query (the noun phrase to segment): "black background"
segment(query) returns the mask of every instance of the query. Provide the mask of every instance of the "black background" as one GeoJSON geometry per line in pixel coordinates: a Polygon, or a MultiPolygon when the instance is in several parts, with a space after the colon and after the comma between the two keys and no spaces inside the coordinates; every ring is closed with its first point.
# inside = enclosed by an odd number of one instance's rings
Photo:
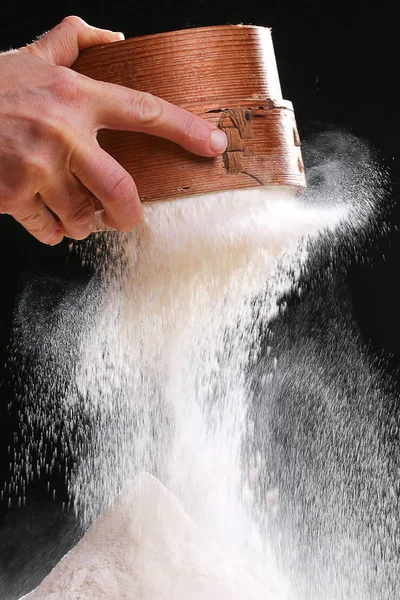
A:
{"type": "MultiPolygon", "coordinates": [[[[294,102],[299,129],[303,139],[315,128],[329,129],[335,127],[365,138],[378,153],[385,168],[389,169],[393,200],[398,197],[400,175],[398,141],[398,34],[394,9],[382,3],[367,4],[353,0],[343,4],[314,2],[263,2],[259,0],[223,0],[219,2],[182,0],[165,3],[161,0],[149,2],[118,2],[108,3],[70,2],[49,4],[20,2],[1,4],[1,48],[6,49],[22,45],[53,26],[68,14],[77,14],[92,24],[125,33],[126,37],[193,26],[233,23],[257,24],[272,27],[274,43],[284,97],[294,102]]],[[[397,293],[399,236],[394,228],[400,223],[399,207],[395,203],[389,216],[393,231],[383,237],[376,236],[370,246],[365,247],[364,256],[370,259],[366,266],[355,265],[349,272],[356,316],[364,335],[378,353],[383,352],[394,369],[400,366],[400,321],[397,308],[397,293]]],[[[7,217],[0,219],[1,280],[2,298],[6,308],[2,315],[1,343],[7,342],[7,322],[20,272],[39,262],[46,268],[64,268],[65,246],[54,249],[45,248],[33,240],[7,217]]]]}
{"type": "MultiPolygon", "coordinates": [[[[395,381],[400,382],[400,321],[397,292],[399,276],[400,237],[397,228],[400,224],[399,182],[400,178],[398,139],[399,135],[398,106],[398,30],[394,8],[385,7],[385,2],[370,5],[352,0],[342,5],[336,3],[245,0],[199,1],[183,0],[166,3],[161,0],[138,2],[122,2],[117,0],[112,3],[67,2],[50,4],[27,2],[2,2],[0,10],[0,49],[5,50],[23,45],[53,26],[68,14],[77,14],[93,25],[124,32],[126,37],[187,27],[231,23],[257,24],[272,27],[274,43],[284,98],[293,102],[301,138],[305,139],[315,130],[338,128],[366,139],[376,152],[383,167],[388,170],[391,183],[387,196],[391,203],[386,217],[390,225],[389,231],[384,233],[375,232],[371,240],[365,242],[362,253],[365,260],[352,260],[346,274],[351,295],[354,316],[372,355],[382,357],[395,381]]],[[[79,283],[86,275],[75,261],[67,260],[67,241],[55,248],[49,248],[38,243],[9,217],[0,216],[0,285],[2,309],[0,315],[0,374],[6,359],[14,306],[24,282],[33,274],[40,272],[79,283]]],[[[7,446],[12,424],[7,416],[7,405],[12,395],[12,390],[6,381],[1,390],[0,459],[4,473],[8,465],[7,446]]],[[[14,526],[23,535],[25,531],[15,515],[4,508],[0,523],[0,537],[3,541],[14,526]]],[[[34,506],[46,513],[48,502],[42,492],[37,492],[34,506]]],[[[8,549],[1,540],[0,552],[18,553],[14,545],[8,549]]],[[[5,478],[0,472],[0,483],[5,478]]]]}

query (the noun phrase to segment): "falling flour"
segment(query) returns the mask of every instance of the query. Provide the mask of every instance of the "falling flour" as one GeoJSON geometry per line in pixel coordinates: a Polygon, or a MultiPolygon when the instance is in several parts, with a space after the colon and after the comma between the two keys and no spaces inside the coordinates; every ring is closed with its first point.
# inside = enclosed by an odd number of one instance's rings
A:
{"type": "MultiPolygon", "coordinates": [[[[108,240],[107,260],[98,260],[96,282],[89,288],[77,314],[65,309],[60,325],[79,327],[77,358],[55,385],[65,382],[62,404],[65,426],[63,435],[78,462],[68,478],[71,501],[87,532],[81,540],[61,561],[37,589],[26,596],[30,600],[213,600],[238,599],[261,600],[300,600],[270,538],[269,516],[273,517],[278,491],[273,486],[265,490],[261,513],[257,482],[269,468],[259,450],[253,448],[254,424],[249,415],[253,389],[250,375],[264,353],[269,324],[285,309],[280,299],[296,287],[313,247],[330,236],[363,226],[369,217],[370,199],[359,191],[362,202],[349,202],[333,192],[325,181],[322,188],[301,199],[284,192],[261,189],[226,192],[145,205],[145,219],[138,229],[129,235],[98,234],[97,242],[108,240]]],[[[271,353],[267,370],[258,378],[269,381],[279,369],[279,360],[271,353]]],[[[40,408],[27,406],[31,425],[41,426],[40,408]]],[[[54,351],[50,339],[42,346],[49,356],[54,351]]],[[[28,439],[25,458],[28,464],[32,448],[28,439]]]]}
{"type": "Polygon", "coordinates": [[[285,597],[285,587],[257,521],[253,517],[251,478],[244,463],[242,443],[246,432],[249,391],[246,379],[246,368],[259,357],[261,332],[278,311],[277,300],[294,285],[306,261],[309,236],[317,236],[325,229],[334,229],[347,215],[345,207],[306,207],[288,194],[264,190],[245,190],[146,205],[144,222],[135,233],[120,238],[112,262],[104,272],[105,283],[96,305],[88,306],[90,321],[82,336],[76,390],[65,399],[71,409],[83,414],[92,423],[90,438],[79,449],[80,462],[69,485],[78,510],[89,525],[128,483],[138,481],[135,492],[123,491],[119,505],[107,509],[74,550],[66,557],[30,598],[142,598],[146,600],[196,598],[255,598],[277,600],[285,597]],[[167,489],[158,487],[141,473],[152,472],[167,489]]]}

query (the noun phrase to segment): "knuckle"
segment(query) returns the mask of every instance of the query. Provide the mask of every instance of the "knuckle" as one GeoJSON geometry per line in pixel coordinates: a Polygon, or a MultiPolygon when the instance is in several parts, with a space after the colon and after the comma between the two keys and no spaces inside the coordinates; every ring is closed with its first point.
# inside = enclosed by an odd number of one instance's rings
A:
{"type": "Polygon", "coordinates": [[[27,214],[18,217],[18,221],[31,232],[36,235],[41,237],[45,236],[48,230],[48,225],[44,217],[42,208],[36,208],[27,214]]]}
{"type": "Polygon", "coordinates": [[[162,104],[159,98],[157,98],[151,94],[146,92],[140,94],[139,98],[136,100],[135,105],[138,121],[142,124],[150,125],[154,125],[160,120],[162,113],[162,104]]]}
{"type": "Polygon", "coordinates": [[[89,227],[95,220],[95,216],[94,207],[92,202],[84,201],[74,207],[66,216],[64,220],[66,224],[70,225],[83,226],[89,227]]]}
{"type": "Polygon", "coordinates": [[[185,119],[182,120],[182,131],[187,138],[191,140],[195,139],[199,139],[199,125],[198,120],[195,116],[188,113],[185,119]]]}
{"type": "Polygon", "coordinates": [[[26,53],[31,54],[35,56],[40,56],[40,54],[38,51],[38,47],[40,40],[38,40],[38,41],[27,44],[24,46],[19,48],[18,51],[21,53],[26,53]]]}
{"type": "Polygon", "coordinates": [[[61,66],[57,66],[54,71],[52,84],[53,92],[56,98],[60,99],[64,102],[74,101],[77,97],[79,92],[79,74],[68,68],[61,66]]]}
{"type": "Polygon", "coordinates": [[[83,26],[86,23],[79,17],[75,15],[70,15],[65,17],[62,21],[63,25],[64,24],[72,25],[75,29],[77,29],[83,26]]]}
{"type": "Polygon", "coordinates": [[[110,201],[117,204],[121,202],[125,201],[131,197],[134,193],[134,184],[132,179],[130,175],[126,172],[121,175],[120,173],[116,174],[110,181],[109,190],[110,190],[109,195],[110,201]]]}

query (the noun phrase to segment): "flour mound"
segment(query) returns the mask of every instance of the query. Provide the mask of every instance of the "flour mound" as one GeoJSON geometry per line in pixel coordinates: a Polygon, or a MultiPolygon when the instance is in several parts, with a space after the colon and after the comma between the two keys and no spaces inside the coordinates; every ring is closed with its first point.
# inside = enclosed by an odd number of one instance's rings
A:
{"type": "Polygon", "coordinates": [[[257,590],[257,583],[234,560],[211,545],[201,531],[192,521],[175,498],[151,475],[144,473],[118,497],[113,505],[104,510],[79,543],[60,562],[38,588],[24,598],[28,600],[173,600],[236,600],[269,598],[257,590]]]}

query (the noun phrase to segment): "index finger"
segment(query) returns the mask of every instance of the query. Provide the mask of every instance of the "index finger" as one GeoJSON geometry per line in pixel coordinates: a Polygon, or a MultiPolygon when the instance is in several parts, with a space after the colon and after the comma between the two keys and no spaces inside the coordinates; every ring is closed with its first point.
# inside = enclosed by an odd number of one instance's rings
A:
{"type": "Polygon", "coordinates": [[[187,150],[201,156],[212,157],[225,151],[227,144],[227,139],[225,133],[203,119],[183,109],[149,93],[133,90],[119,85],[97,81],[84,77],[87,92],[91,98],[91,105],[95,111],[95,118],[97,129],[110,129],[140,132],[162,137],[178,144],[187,150]]]}

